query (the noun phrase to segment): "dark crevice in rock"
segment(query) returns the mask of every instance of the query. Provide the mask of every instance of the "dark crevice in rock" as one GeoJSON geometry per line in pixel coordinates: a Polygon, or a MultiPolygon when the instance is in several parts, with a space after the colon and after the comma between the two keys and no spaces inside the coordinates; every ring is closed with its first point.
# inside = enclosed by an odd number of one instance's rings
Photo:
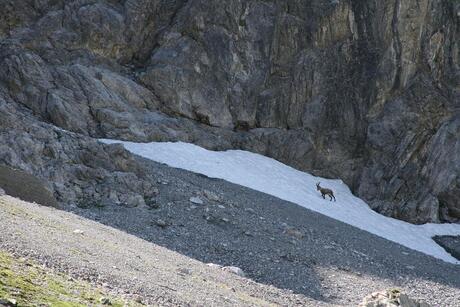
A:
{"type": "Polygon", "coordinates": [[[396,69],[396,73],[393,86],[393,90],[397,90],[400,89],[402,65],[402,58],[401,51],[402,47],[398,27],[398,21],[401,3],[399,2],[402,0],[394,0],[394,4],[392,24],[393,42],[393,46],[395,53],[396,69]]]}

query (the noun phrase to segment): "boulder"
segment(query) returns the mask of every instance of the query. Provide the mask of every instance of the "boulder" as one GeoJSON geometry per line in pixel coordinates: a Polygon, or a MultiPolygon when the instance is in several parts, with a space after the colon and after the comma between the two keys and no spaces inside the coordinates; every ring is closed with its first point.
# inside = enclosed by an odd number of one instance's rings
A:
{"type": "Polygon", "coordinates": [[[378,292],[373,293],[362,300],[364,301],[358,305],[361,307],[431,307],[426,303],[422,302],[418,302],[412,299],[407,295],[403,293],[396,289],[389,290],[378,292]]]}
{"type": "Polygon", "coordinates": [[[22,200],[30,202],[34,202],[42,205],[54,207],[59,207],[59,206],[52,192],[43,184],[43,180],[41,180],[29,173],[2,165],[0,165],[0,185],[3,189],[0,189],[0,195],[7,194],[11,196],[19,198],[22,200]]]}

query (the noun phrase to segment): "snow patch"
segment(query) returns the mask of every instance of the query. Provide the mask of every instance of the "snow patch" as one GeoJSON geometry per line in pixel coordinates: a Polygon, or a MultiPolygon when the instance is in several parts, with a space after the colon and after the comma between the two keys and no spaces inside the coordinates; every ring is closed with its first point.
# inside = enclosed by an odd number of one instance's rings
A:
{"type": "Polygon", "coordinates": [[[459,262],[431,239],[436,235],[460,235],[460,224],[435,224],[415,225],[381,215],[370,209],[364,201],[354,196],[348,187],[340,180],[331,180],[318,177],[302,172],[273,159],[254,153],[238,150],[232,150],[220,152],[210,151],[195,145],[181,142],[167,142],[137,143],[112,140],[101,140],[105,144],[122,143],[128,151],[151,160],[211,177],[223,179],[294,203],[397,243],[448,262],[460,264],[459,262]],[[337,199],[336,203],[324,200],[316,189],[316,184],[319,180],[323,187],[332,188],[337,199]]]}

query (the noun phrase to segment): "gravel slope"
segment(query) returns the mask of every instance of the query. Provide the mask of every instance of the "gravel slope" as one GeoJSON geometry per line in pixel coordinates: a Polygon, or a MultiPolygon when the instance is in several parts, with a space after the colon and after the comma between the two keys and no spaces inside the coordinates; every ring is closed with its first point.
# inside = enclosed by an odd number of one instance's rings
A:
{"type": "Polygon", "coordinates": [[[415,299],[424,300],[434,306],[460,306],[460,266],[446,263],[282,200],[239,186],[141,159],[147,169],[157,175],[158,196],[146,206],[133,208],[112,205],[83,208],[69,205],[67,209],[75,214],[23,203],[8,197],[0,198],[0,221],[8,221],[0,225],[1,248],[29,254],[42,261],[122,291],[138,294],[145,302],[166,305],[265,305],[269,304],[319,306],[326,305],[355,306],[369,293],[391,287],[399,287],[415,299]],[[223,265],[234,265],[243,269],[250,278],[246,280],[191,259],[223,265]],[[191,197],[198,197],[204,204],[192,203],[191,197]],[[76,229],[82,230],[83,234],[72,233],[76,229]]]}
{"type": "Polygon", "coordinates": [[[115,292],[120,292],[146,304],[159,304],[163,306],[193,305],[198,306],[226,306],[245,305],[249,306],[296,305],[320,306],[324,304],[300,295],[256,283],[252,281],[204,264],[136,237],[73,214],[20,201],[4,195],[0,200],[0,249],[11,251],[18,255],[31,257],[48,266],[71,274],[72,276],[99,284],[115,292]]]}

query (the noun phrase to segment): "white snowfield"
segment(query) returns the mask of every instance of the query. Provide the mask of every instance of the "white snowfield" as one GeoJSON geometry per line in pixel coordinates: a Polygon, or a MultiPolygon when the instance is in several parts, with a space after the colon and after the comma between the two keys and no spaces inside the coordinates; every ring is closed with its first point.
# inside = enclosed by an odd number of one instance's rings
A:
{"type": "Polygon", "coordinates": [[[381,215],[371,210],[365,202],[352,194],[349,188],[340,180],[330,180],[313,176],[307,173],[299,171],[275,160],[261,155],[239,150],[232,150],[221,152],[210,151],[195,145],[181,142],[172,143],[168,142],[136,143],[113,140],[100,140],[106,144],[119,143],[123,144],[128,151],[151,160],[167,164],[172,167],[184,169],[210,177],[223,179],[297,204],[325,215],[405,246],[448,262],[460,264],[459,262],[431,239],[435,235],[460,235],[460,224],[435,224],[415,225],[381,215]],[[334,192],[337,202],[329,202],[327,195],[325,201],[316,189],[316,182],[321,182],[321,186],[331,188],[334,192]]]}

